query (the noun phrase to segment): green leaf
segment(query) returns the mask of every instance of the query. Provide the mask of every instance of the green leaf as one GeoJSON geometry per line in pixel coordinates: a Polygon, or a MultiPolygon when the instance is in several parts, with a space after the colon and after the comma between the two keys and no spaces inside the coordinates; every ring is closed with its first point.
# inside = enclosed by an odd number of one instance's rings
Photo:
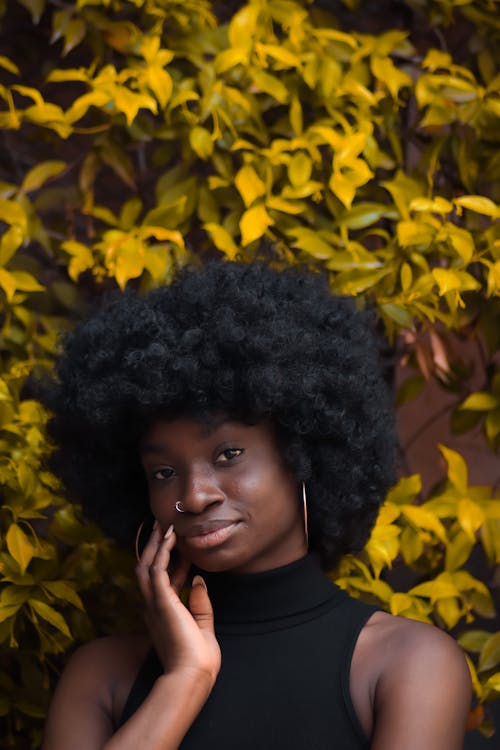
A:
{"type": "Polygon", "coordinates": [[[33,598],[29,599],[29,603],[35,612],[41,617],[62,633],[64,635],[70,638],[72,637],[68,626],[63,616],[49,605],[42,601],[33,598]]]}
{"type": "Polygon", "coordinates": [[[6,534],[6,538],[7,548],[10,554],[19,565],[22,574],[24,574],[35,552],[35,548],[31,541],[18,524],[12,523],[6,534]]]}

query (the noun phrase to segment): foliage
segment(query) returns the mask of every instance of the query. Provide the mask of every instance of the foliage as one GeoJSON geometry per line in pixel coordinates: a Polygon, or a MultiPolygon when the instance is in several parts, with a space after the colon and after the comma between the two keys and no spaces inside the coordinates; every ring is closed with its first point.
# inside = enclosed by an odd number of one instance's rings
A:
{"type": "MultiPolygon", "coordinates": [[[[131,285],[143,290],[168,282],[177,267],[218,254],[230,258],[268,257],[275,265],[303,263],[326,270],[333,290],[375,303],[396,357],[405,357],[416,372],[398,391],[399,404],[417,396],[426,381],[434,380],[456,397],[450,424],[459,433],[481,423],[490,449],[498,452],[500,441],[499,311],[500,260],[498,192],[500,99],[497,60],[499,26],[494,0],[387,0],[373,13],[367,0],[338,3],[260,0],[219,5],[203,0],[83,0],[61,3],[50,0],[11,0],[4,8],[0,96],[4,147],[0,162],[0,287],[3,304],[0,390],[2,510],[0,638],[4,668],[0,677],[1,746],[37,747],[48,693],[63,654],[76,642],[118,626],[102,618],[111,610],[125,613],[120,628],[130,623],[124,603],[130,598],[130,559],[79,517],[42,465],[49,448],[42,432],[46,415],[22,385],[34,368],[49,367],[60,333],[102,292],[131,285]],[[483,353],[482,384],[451,353],[456,337],[477,343],[483,353]]],[[[418,475],[404,478],[390,493],[364,554],[345,558],[335,576],[341,585],[396,614],[427,621],[452,631],[469,656],[478,706],[469,725],[491,735],[493,729],[483,706],[500,695],[500,635],[473,624],[495,616],[490,590],[500,558],[500,511],[495,488],[468,486],[466,462],[442,445],[448,476],[425,498],[418,475]],[[406,571],[406,585],[397,587],[391,577],[395,569],[406,571]],[[476,559],[481,559],[482,579],[470,573],[476,559]]]]}

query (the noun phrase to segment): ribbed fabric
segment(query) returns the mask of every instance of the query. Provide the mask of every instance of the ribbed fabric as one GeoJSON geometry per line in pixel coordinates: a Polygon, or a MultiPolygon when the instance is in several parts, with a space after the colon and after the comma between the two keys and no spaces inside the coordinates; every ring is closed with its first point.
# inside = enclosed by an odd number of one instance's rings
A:
{"type": "MultiPolygon", "coordinates": [[[[329,580],[323,573],[315,556],[310,555],[279,569],[248,575],[203,573],[215,613],[216,633],[222,652],[222,667],[211,694],[180,746],[182,750],[363,750],[369,747],[352,705],[349,689],[349,670],[353,651],[361,628],[377,608],[354,599],[329,580]]],[[[128,698],[120,723],[124,723],[146,698],[162,668],[154,652],[150,652],[139,673],[128,698]]]]}

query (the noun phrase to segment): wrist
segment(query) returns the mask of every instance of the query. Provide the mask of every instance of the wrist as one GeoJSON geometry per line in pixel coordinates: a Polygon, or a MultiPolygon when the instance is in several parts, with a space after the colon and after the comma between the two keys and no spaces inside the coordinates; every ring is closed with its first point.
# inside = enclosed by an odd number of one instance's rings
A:
{"type": "Polygon", "coordinates": [[[175,689],[176,693],[182,693],[187,696],[191,696],[195,700],[206,700],[212,689],[217,675],[212,675],[209,671],[188,667],[182,667],[168,673],[161,675],[159,679],[164,685],[175,689]]]}

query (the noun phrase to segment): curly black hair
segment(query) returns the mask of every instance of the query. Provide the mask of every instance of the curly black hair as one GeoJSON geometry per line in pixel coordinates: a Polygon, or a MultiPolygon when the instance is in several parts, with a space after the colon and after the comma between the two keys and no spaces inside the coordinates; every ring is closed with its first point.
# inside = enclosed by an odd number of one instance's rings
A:
{"type": "Polygon", "coordinates": [[[331,568],[344,553],[363,548],[386,492],[394,480],[395,436],[389,389],[384,381],[372,316],[358,311],[350,298],[330,295],[326,279],[320,274],[290,269],[278,272],[266,265],[219,261],[198,269],[183,269],[168,287],[161,287],[144,296],[128,293],[109,301],[66,337],[53,380],[43,390],[42,400],[52,413],[47,432],[56,446],[51,458],[51,468],[61,479],[72,499],[113,538],[130,544],[148,508],[147,488],[139,458],[139,440],[153,418],[187,415],[199,418],[219,412],[247,423],[270,418],[276,427],[285,462],[308,491],[310,548],[319,552],[324,568],[331,568]]]}

